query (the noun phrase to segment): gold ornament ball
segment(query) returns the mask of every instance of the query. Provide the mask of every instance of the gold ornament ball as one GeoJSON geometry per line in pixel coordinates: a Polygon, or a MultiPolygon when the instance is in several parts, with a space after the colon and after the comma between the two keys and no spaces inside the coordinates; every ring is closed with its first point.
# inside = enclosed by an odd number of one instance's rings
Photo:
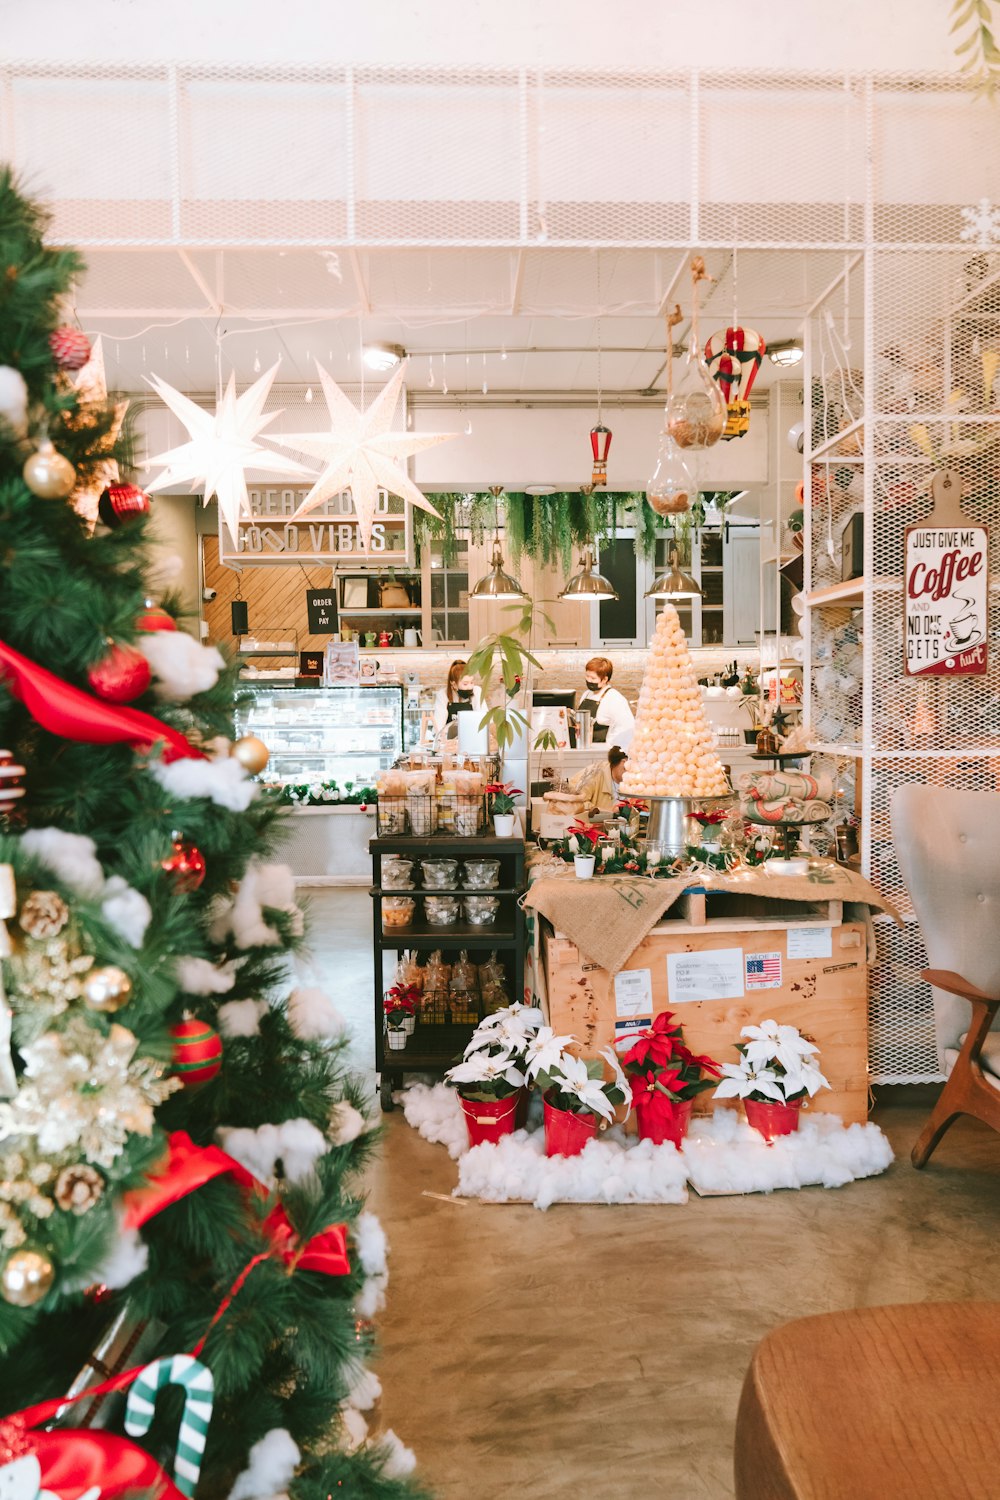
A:
{"type": "Polygon", "coordinates": [[[55,1278],[55,1268],[53,1262],[44,1252],[27,1247],[11,1252],[0,1270],[0,1296],[10,1305],[17,1307],[30,1307],[43,1300],[51,1288],[55,1278]]]}
{"type": "Polygon", "coordinates": [[[23,467],[23,478],[34,495],[46,499],[65,499],[74,489],[76,482],[76,472],[73,466],[63,455],[59,454],[50,440],[46,439],[26,461],[23,467]]]}
{"type": "Polygon", "coordinates": [[[132,991],[132,983],[128,975],[117,966],[107,966],[91,970],[84,980],[82,986],[82,993],[85,1004],[92,1010],[99,1013],[114,1013],[127,1003],[132,991]]]}
{"type": "Polygon", "coordinates": [[[262,773],[269,761],[269,750],[262,740],[252,735],[246,735],[233,743],[230,753],[249,774],[254,775],[262,773]]]}

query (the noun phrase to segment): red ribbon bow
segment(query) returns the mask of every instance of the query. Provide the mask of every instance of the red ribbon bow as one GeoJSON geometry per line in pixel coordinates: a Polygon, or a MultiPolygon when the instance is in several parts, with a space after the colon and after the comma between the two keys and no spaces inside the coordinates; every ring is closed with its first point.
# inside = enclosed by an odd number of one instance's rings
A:
{"type": "Polygon", "coordinates": [[[108,703],[73,686],[0,641],[0,675],[12,696],[22,702],[34,721],[53,735],[76,742],[89,743],[130,743],[136,750],[147,751],[161,743],[165,746],[163,757],[165,761],[206,757],[182,734],[146,712],[108,703]]]}

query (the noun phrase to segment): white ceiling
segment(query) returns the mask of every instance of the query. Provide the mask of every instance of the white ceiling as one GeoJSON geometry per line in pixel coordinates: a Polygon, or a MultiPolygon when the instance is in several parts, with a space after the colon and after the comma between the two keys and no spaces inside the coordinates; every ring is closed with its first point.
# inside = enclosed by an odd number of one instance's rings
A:
{"type": "MultiPolygon", "coordinates": [[[[688,253],[647,249],[351,249],[319,247],[313,250],[93,250],[76,298],[78,318],[89,334],[103,333],[109,385],[138,392],[151,372],[188,391],[209,391],[233,369],[241,382],[281,358],[281,383],[314,383],[317,358],[342,382],[359,382],[361,342],[382,340],[400,344],[410,353],[409,385],[416,400],[427,400],[463,403],[509,395],[586,396],[599,388],[610,401],[664,388],[665,308],[679,302],[685,316],[674,338],[687,344],[692,295],[688,253]]],[[[797,336],[807,309],[845,265],[838,251],[707,252],[705,258],[715,283],[703,288],[701,339],[737,318],[772,342],[797,336]]],[[[757,380],[762,390],[779,372],[765,360],[757,380]]]]}

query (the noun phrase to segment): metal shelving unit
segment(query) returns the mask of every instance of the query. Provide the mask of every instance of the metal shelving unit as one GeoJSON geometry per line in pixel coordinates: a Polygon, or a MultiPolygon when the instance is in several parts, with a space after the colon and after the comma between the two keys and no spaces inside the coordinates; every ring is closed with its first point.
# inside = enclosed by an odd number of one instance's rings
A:
{"type": "Polygon", "coordinates": [[[393,1108],[392,1093],[407,1071],[441,1075],[461,1054],[474,1028],[473,1022],[439,1024],[420,1021],[404,1052],[388,1052],[385,1040],[383,1006],[385,952],[442,950],[453,957],[461,949],[471,952],[495,951],[504,956],[511,1002],[522,998],[524,981],[525,923],[519,904],[525,880],[525,844],[520,838],[468,837],[435,834],[424,837],[409,835],[385,835],[369,841],[373,870],[373,973],[376,1067],[379,1076],[381,1106],[386,1113],[393,1108]],[[408,927],[383,928],[382,899],[408,893],[381,887],[381,857],[394,854],[415,859],[444,856],[462,859],[495,858],[500,860],[500,886],[493,891],[447,890],[414,891],[412,895],[496,895],[502,900],[496,924],[485,928],[463,922],[442,928],[421,920],[408,927]]]}

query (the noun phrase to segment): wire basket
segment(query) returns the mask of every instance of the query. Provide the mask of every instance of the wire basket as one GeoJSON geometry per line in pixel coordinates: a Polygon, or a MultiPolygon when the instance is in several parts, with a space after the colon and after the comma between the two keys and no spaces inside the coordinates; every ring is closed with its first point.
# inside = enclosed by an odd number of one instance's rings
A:
{"type": "Polygon", "coordinates": [[[400,797],[379,797],[377,805],[377,828],[380,836],[391,836],[409,833],[416,837],[431,837],[435,835],[474,837],[482,833],[486,825],[486,801],[483,794],[450,793],[437,795],[411,793],[400,797]]]}

